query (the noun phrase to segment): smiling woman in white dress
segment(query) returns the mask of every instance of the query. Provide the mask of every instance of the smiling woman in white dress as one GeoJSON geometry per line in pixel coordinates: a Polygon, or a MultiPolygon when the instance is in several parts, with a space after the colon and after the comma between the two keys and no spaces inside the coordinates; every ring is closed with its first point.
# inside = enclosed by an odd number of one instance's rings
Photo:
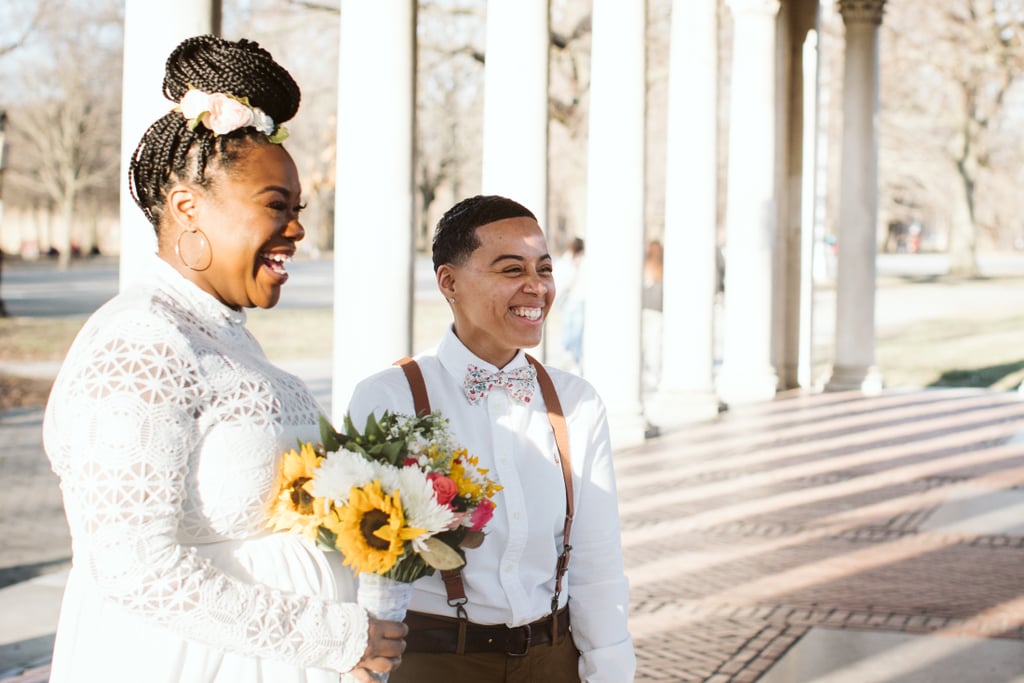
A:
{"type": "Polygon", "coordinates": [[[157,231],[158,251],[145,281],[114,298],[89,319],[70,350],[48,403],[44,427],[45,450],[60,481],[72,536],[73,560],[61,612],[52,667],[52,681],[333,682],[348,670],[361,682],[394,668],[404,648],[405,625],[372,619],[355,603],[351,581],[336,555],[328,556],[297,534],[269,533],[265,527],[281,453],[317,436],[320,407],[301,380],[273,366],[244,325],[246,307],[273,308],[288,277],[286,265],[303,236],[301,190],[296,166],[281,143],[286,133],[280,125],[295,115],[301,94],[290,74],[256,43],[201,36],[180,43],[168,59],[163,92],[176,106],[148,129],[131,160],[132,195],[157,231]]]}

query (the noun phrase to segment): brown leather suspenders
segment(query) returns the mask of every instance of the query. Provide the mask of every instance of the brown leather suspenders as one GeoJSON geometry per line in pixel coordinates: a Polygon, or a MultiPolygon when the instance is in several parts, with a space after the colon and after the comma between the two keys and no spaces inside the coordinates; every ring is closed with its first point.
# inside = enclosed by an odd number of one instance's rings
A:
{"type": "MultiPolygon", "coordinates": [[[[555,614],[557,610],[564,575],[568,568],[571,546],[569,542],[574,512],[574,500],[567,426],[559,400],[550,376],[539,361],[527,354],[526,358],[536,369],[538,382],[544,399],[559,455],[566,495],[566,512],[563,530],[563,550],[557,561],[555,579],[555,589],[552,601],[552,641],[557,641],[555,614]]],[[[428,394],[421,370],[414,359],[406,357],[394,363],[404,371],[413,395],[416,416],[428,415],[431,411],[428,394]]],[[[467,600],[460,570],[442,571],[442,579],[446,588],[449,604],[455,607],[461,619],[467,619],[464,607],[467,600]]]]}
{"type": "Polygon", "coordinates": [[[563,550],[557,561],[555,579],[555,591],[552,600],[552,616],[557,610],[563,577],[568,568],[571,546],[569,542],[574,514],[574,501],[571,466],[567,426],[562,408],[550,376],[539,361],[527,354],[526,359],[537,369],[537,377],[545,403],[559,454],[566,495],[566,511],[563,529],[563,550]]]}
{"type": "Polygon", "coordinates": [[[429,399],[424,379],[419,366],[416,361],[409,357],[405,357],[394,363],[401,367],[405,374],[413,395],[414,403],[414,410],[417,417],[421,417],[430,414],[431,410],[429,399]]]}

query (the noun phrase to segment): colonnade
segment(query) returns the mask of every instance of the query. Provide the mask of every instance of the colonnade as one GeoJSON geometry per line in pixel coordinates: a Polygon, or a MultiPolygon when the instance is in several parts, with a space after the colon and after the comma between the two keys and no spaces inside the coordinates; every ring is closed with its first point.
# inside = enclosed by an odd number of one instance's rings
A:
{"type": "MultiPolygon", "coordinates": [[[[796,77],[807,32],[819,10],[815,0],[726,0],[733,28],[728,84],[728,138],[720,141],[717,0],[675,0],[672,9],[666,154],[662,358],[658,391],[644,396],[641,384],[641,304],[644,225],[646,76],[646,3],[593,0],[586,229],[588,278],[585,336],[585,374],[606,401],[615,448],[638,445],[651,427],[670,428],[714,414],[719,405],[761,401],[796,383],[789,368],[806,336],[790,334],[787,326],[809,289],[789,285],[812,275],[789,245],[791,235],[811,230],[802,175],[813,172],[803,146],[818,137],[802,129],[804,89],[817,87],[813,77],[796,77]],[[721,368],[715,368],[716,232],[724,222],[726,275],[722,320],[721,368]],[[718,148],[728,144],[724,215],[718,216],[718,148]]],[[[342,0],[338,84],[335,263],[334,406],[344,406],[354,381],[412,351],[416,0],[342,0]],[[372,335],[352,334],[347,320],[377,320],[372,335]]],[[[874,362],[874,262],[877,183],[878,34],[885,0],[838,0],[846,29],[835,367],[826,388],[873,390],[881,384],[874,362]]],[[[546,226],[548,135],[547,115],[549,8],[548,0],[489,0],[486,48],[482,192],[506,194],[531,207],[546,226]]],[[[166,102],[144,96],[161,77],[165,56],[184,36],[215,31],[220,4],[214,0],[126,0],[123,159],[127,160],[146,125],[166,110],[166,102]]],[[[132,281],[141,253],[153,250],[152,233],[124,191],[122,203],[122,287],[132,281]]]]}

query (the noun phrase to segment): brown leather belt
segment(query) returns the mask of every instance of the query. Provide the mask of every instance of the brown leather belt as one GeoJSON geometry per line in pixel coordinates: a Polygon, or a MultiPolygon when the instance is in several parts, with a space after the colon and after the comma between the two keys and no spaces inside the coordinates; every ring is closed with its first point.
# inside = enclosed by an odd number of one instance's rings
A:
{"type": "MultiPolygon", "coordinates": [[[[512,657],[525,656],[532,646],[552,643],[552,619],[550,615],[529,624],[516,627],[508,627],[504,625],[482,625],[461,621],[455,618],[409,611],[404,621],[410,629],[406,639],[406,652],[425,653],[457,653],[461,624],[465,624],[464,653],[501,653],[512,657]]],[[[555,615],[557,637],[561,638],[569,633],[570,622],[568,609],[564,607],[555,615]]]]}

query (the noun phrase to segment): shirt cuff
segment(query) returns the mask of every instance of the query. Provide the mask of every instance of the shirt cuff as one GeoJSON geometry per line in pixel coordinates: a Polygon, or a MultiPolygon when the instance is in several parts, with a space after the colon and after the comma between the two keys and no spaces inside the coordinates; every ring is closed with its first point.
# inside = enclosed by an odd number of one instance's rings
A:
{"type": "Polygon", "coordinates": [[[635,676],[636,662],[632,640],[628,639],[622,643],[589,651],[581,654],[579,664],[579,673],[582,683],[617,683],[632,682],[635,676]]]}

